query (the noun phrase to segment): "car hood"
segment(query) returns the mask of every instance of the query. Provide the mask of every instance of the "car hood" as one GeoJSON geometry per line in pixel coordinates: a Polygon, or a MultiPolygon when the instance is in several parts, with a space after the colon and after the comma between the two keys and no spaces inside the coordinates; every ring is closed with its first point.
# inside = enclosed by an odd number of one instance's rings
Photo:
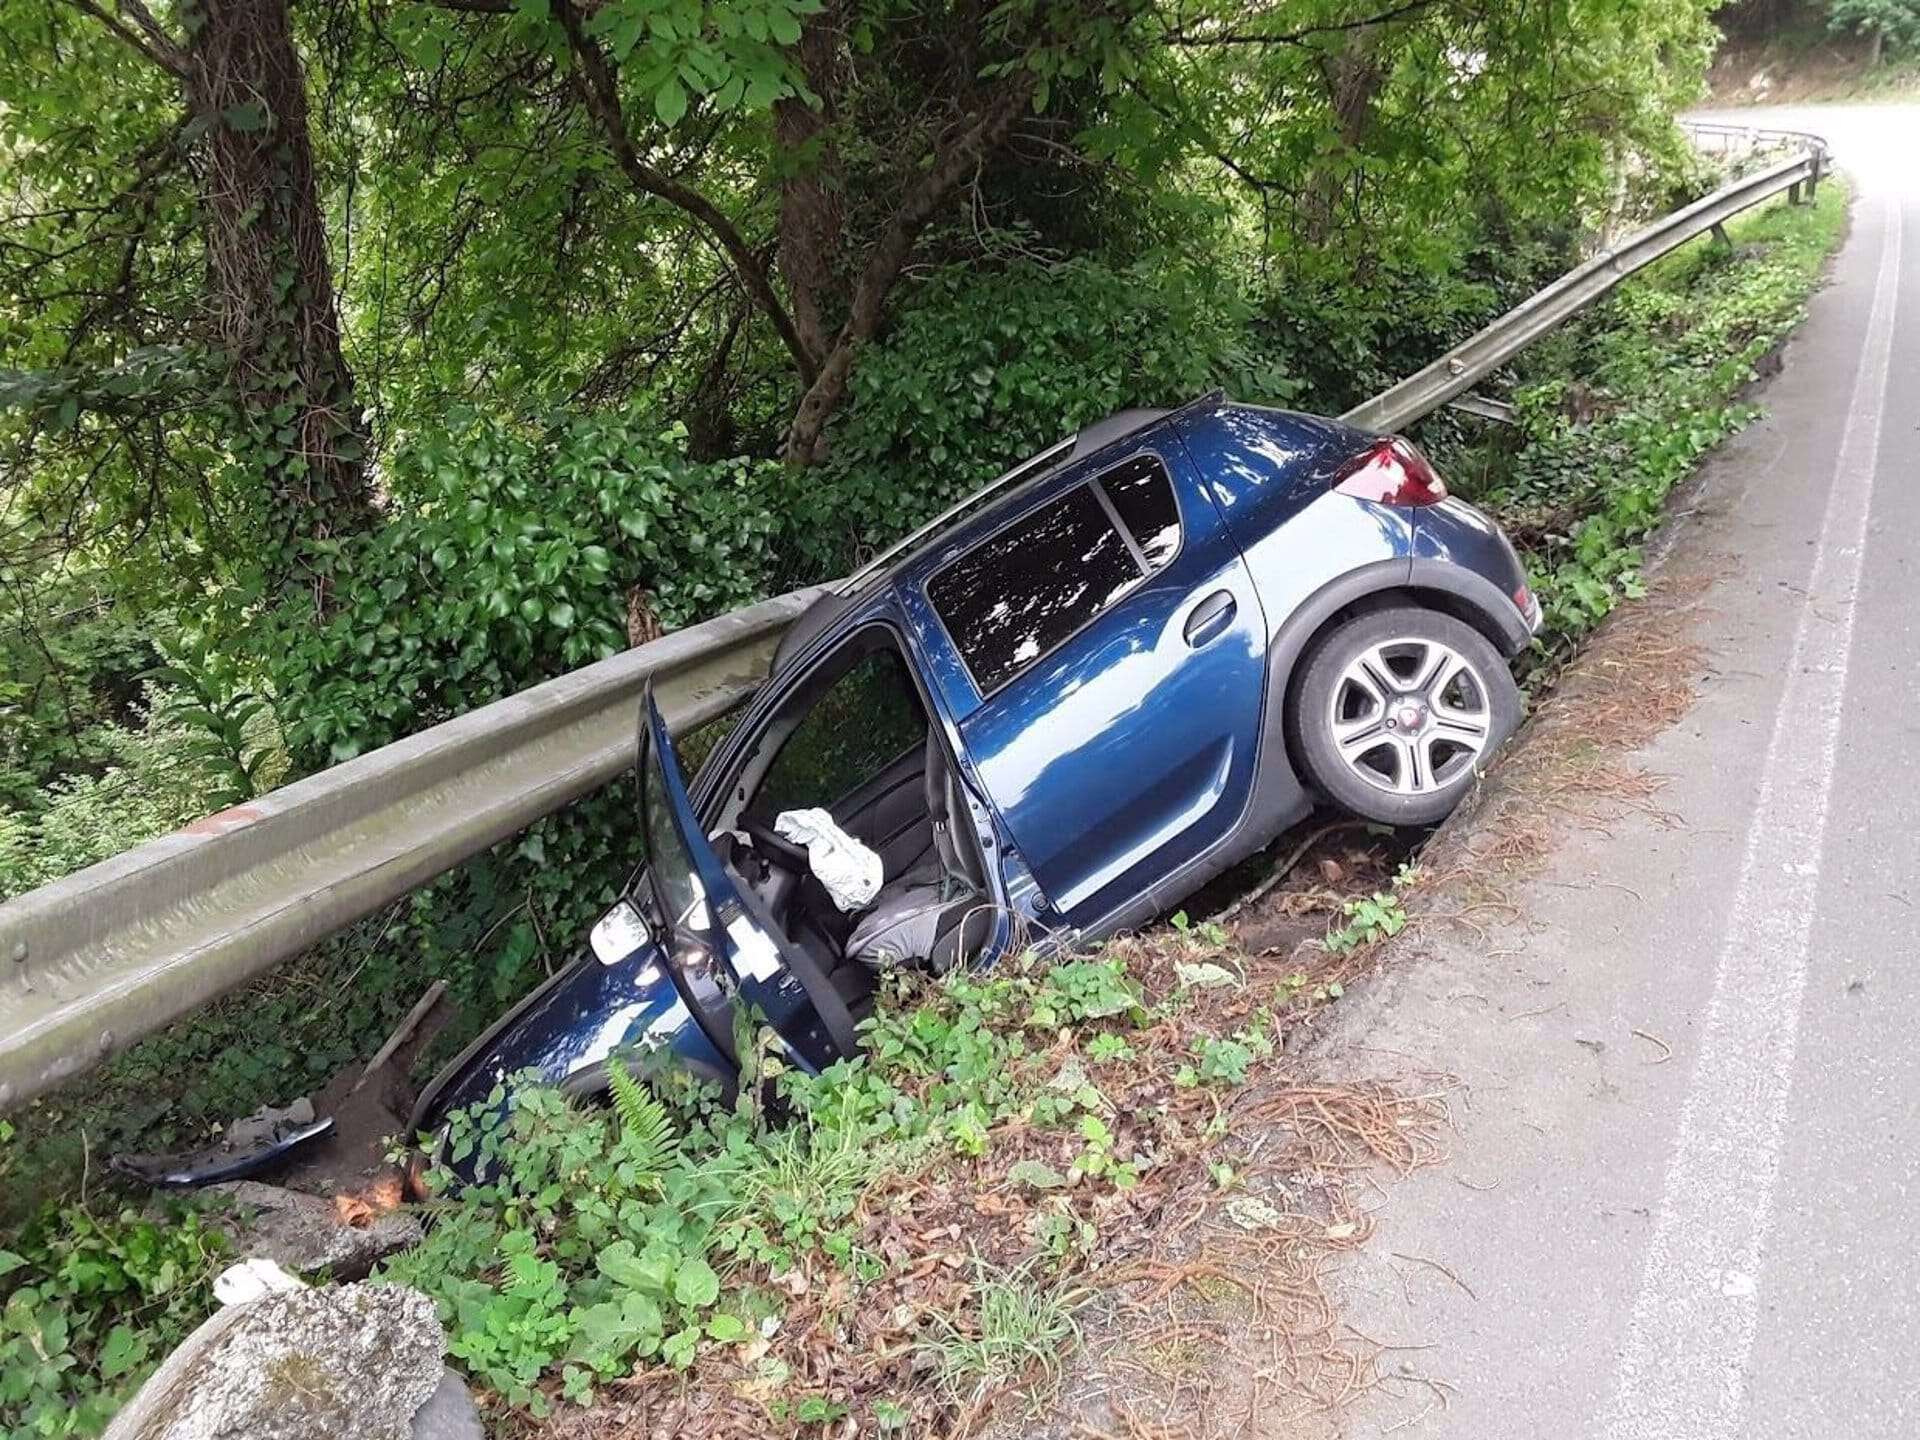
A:
{"type": "Polygon", "coordinates": [[[663,950],[652,940],[625,960],[613,965],[602,964],[590,953],[582,954],[522,1000],[447,1066],[419,1097],[409,1125],[413,1135],[436,1133],[453,1111],[485,1102],[497,1084],[524,1071],[541,1081],[583,1094],[603,1090],[607,1058],[617,1053],[636,1053],[660,1045],[674,1050],[684,1065],[722,1079],[729,1070],[691,1015],[665,967],[663,950]]]}

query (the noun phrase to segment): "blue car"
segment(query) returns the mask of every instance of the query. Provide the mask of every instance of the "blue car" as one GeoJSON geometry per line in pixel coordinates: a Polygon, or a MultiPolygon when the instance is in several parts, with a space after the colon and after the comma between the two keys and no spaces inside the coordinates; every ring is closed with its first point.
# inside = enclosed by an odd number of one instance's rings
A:
{"type": "Polygon", "coordinates": [[[677,1063],[730,1090],[736,1015],[746,1006],[765,1017],[798,1065],[814,1070],[850,1053],[882,969],[988,964],[1017,947],[1081,947],[1150,920],[1325,802],[1372,821],[1421,825],[1443,817],[1518,723],[1521,703],[1506,661],[1526,647],[1541,615],[1513,549],[1490,518],[1453,497],[1415,446],[1326,419],[1229,402],[1214,394],[1172,411],[1124,411],[1037,455],[820,598],[784,636],[765,684],[690,781],[650,695],[642,718],[639,775],[648,868],[592,932],[590,948],[470,1046],[422,1095],[413,1123],[431,1134],[451,1110],[483,1100],[503,1076],[529,1070],[582,1095],[603,1091],[609,1057],[666,1048],[677,1063]]]}

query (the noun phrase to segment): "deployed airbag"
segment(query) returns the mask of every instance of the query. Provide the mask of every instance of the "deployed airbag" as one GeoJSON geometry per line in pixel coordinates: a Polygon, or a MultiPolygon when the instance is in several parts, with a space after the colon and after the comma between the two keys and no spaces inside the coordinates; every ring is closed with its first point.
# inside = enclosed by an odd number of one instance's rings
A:
{"type": "Polygon", "coordinates": [[[883,861],[874,851],[842,830],[828,810],[816,807],[781,812],[775,819],[774,830],[782,838],[806,848],[811,869],[836,906],[844,913],[852,914],[872,904],[884,881],[883,861]]]}

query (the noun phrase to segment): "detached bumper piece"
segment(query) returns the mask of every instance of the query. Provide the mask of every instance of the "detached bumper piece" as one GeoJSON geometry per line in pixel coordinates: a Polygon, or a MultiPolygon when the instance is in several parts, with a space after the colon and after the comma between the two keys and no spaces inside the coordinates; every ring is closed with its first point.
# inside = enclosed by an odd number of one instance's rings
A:
{"type": "Polygon", "coordinates": [[[243,1178],[267,1168],[305,1144],[333,1130],[333,1118],[316,1116],[312,1102],[303,1098],[284,1108],[264,1107],[252,1115],[232,1123],[217,1142],[196,1149],[170,1154],[115,1156],[110,1163],[114,1170],[150,1185],[173,1188],[195,1187],[243,1178]]]}

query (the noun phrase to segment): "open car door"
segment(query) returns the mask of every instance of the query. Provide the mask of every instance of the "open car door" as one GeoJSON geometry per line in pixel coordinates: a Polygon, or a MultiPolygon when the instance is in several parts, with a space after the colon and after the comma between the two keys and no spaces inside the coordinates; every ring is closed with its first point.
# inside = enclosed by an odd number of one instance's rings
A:
{"type": "Polygon", "coordinates": [[[643,703],[638,762],[643,830],[648,854],[648,880],[667,954],[666,965],[715,1045],[736,1058],[734,1028],[740,1014],[764,1017],[803,1067],[819,1070],[854,1050],[857,1041],[848,1005],[810,955],[788,942],[776,923],[735,880],[707,839],[691,803],[675,748],[649,686],[643,703]]]}

